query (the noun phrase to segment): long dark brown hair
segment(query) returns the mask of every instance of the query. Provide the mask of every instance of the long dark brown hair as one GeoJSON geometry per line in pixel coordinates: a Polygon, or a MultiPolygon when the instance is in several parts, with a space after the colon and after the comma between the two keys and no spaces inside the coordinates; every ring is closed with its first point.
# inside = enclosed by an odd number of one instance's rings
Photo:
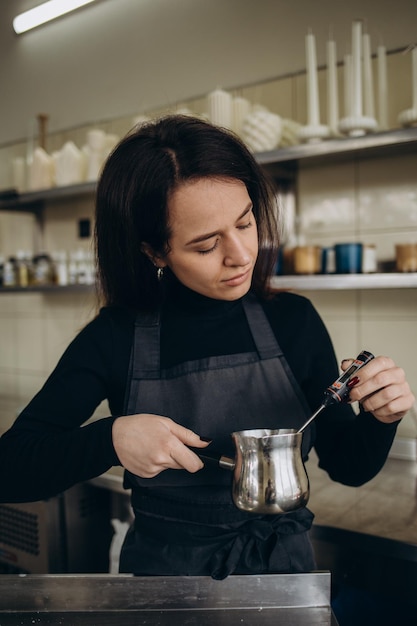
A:
{"type": "Polygon", "coordinates": [[[95,234],[96,255],[99,290],[102,304],[127,306],[140,310],[153,310],[159,305],[162,291],[157,279],[155,268],[142,249],[144,241],[159,255],[163,256],[169,249],[170,229],[169,225],[168,202],[173,191],[184,182],[205,178],[236,179],[244,183],[251,199],[258,232],[259,253],[254,270],[252,288],[259,295],[265,297],[269,292],[268,283],[275,264],[278,241],[274,191],[256,160],[240,139],[230,132],[195,117],[174,115],[149,123],[132,130],[118,145],[107,160],[98,184],[96,199],[95,234]]]}

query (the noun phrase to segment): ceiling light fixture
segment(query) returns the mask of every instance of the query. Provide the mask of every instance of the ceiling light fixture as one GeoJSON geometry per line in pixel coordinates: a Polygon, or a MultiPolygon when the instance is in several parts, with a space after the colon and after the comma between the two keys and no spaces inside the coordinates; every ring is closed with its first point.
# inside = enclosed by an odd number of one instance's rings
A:
{"type": "Polygon", "coordinates": [[[16,33],[20,34],[81,7],[94,1],[95,0],[49,0],[36,7],[25,12],[15,17],[13,21],[13,27],[16,33]]]}

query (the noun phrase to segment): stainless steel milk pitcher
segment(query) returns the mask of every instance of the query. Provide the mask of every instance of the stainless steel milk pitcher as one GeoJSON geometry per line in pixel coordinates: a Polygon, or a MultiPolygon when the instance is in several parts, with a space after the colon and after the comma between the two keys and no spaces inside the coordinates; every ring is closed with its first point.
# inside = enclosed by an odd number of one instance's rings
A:
{"type": "Polygon", "coordinates": [[[236,453],[235,459],[213,453],[208,449],[193,449],[204,462],[211,462],[224,469],[233,471],[232,497],[236,506],[243,511],[265,514],[280,514],[296,510],[305,506],[309,497],[309,482],[306,470],[302,459],[301,448],[303,433],[292,429],[251,429],[231,433],[235,445],[236,453]]]}
{"type": "Polygon", "coordinates": [[[307,504],[309,496],[309,479],[302,459],[301,450],[302,434],[292,429],[280,429],[276,430],[259,429],[241,431],[231,433],[236,447],[236,456],[234,468],[233,491],[233,501],[238,508],[245,511],[266,514],[277,514],[290,512],[303,507],[307,504]]]}

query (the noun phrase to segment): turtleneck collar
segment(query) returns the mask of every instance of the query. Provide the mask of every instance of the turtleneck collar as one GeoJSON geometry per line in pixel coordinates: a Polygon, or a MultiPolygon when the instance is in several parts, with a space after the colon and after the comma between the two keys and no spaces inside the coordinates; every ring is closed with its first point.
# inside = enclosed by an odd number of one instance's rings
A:
{"type": "Polygon", "coordinates": [[[241,298],[231,301],[220,300],[207,297],[192,290],[176,280],[176,285],[173,285],[164,307],[167,312],[180,314],[187,316],[193,316],[196,314],[204,315],[206,317],[217,317],[228,313],[241,304],[241,298]]]}

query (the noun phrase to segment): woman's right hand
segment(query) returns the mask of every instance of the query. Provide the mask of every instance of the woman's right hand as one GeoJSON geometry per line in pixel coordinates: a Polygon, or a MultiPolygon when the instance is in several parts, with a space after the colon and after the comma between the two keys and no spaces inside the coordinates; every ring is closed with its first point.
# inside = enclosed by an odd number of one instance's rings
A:
{"type": "Polygon", "coordinates": [[[184,469],[192,473],[196,472],[203,467],[203,463],[196,454],[191,451],[188,446],[203,448],[208,445],[206,441],[201,440],[197,434],[166,417],[152,414],[136,414],[117,418],[114,422],[112,430],[113,445],[120,462],[123,467],[132,473],[143,478],[152,478],[165,469],[184,469]]]}

